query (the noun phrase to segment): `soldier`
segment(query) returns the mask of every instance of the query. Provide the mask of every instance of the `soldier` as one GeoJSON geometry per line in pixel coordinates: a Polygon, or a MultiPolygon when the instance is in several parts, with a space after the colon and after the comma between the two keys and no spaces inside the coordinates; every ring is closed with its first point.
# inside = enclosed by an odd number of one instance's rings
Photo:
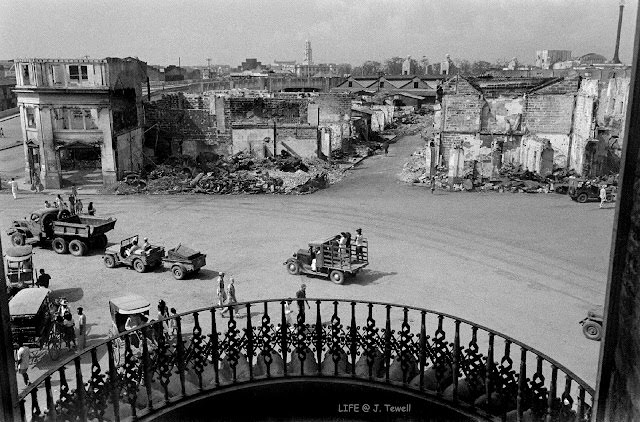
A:
{"type": "Polygon", "coordinates": [[[310,306],[306,298],[306,284],[302,284],[300,288],[296,293],[297,302],[298,308],[298,314],[297,318],[299,324],[304,324],[305,320],[305,309],[304,307],[305,303],[310,310],[310,306]]]}

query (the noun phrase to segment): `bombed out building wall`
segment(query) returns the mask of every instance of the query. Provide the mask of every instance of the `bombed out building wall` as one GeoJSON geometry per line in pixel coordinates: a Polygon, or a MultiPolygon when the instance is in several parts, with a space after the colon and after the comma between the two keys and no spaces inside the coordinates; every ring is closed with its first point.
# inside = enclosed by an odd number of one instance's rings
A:
{"type": "Polygon", "coordinates": [[[576,77],[550,78],[469,78],[454,77],[444,84],[445,93],[441,106],[437,107],[435,129],[440,142],[441,162],[445,164],[463,159],[466,173],[472,168],[484,177],[496,176],[504,162],[519,165],[525,169],[544,175],[550,174],[555,168],[574,169],[577,173],[592,176],[618,172],[620,156],[618,138],[623,130],[624,106],[628,92],[628,77],[599,81],[576,77]]]}
{"type": "MultiPolygon", "coordinates": [[[[350,101],[347,95],[333,94],[321,94],[315,97],[293,98],[236,97],[206,93],[201,95],[178,93],[165,96],[161,99],[145,105],[145,116],[148,129],[145,145],[149,153],[153,149],[154,156],[166,156],[174,154],[185,154],[196,158],[204,152],[224,156],[243,151],[264,155],[275,149],[265,147],[266,137],[273,141],[273,126],[277,130],[275,138],[283,137],[288,140],[286,146],[295,153],[298,145],[301,155],[308,156],[311,150],[317,157],[321,149],[310,144],[318,138],[318,114],[320,118],[320,128],[331,144],[331,149],[342,148],[342,139],[351,136],[350,117],[350,101]]],[[[276,153],[287,148],[281,143],[275,147],[276,153]]]]}

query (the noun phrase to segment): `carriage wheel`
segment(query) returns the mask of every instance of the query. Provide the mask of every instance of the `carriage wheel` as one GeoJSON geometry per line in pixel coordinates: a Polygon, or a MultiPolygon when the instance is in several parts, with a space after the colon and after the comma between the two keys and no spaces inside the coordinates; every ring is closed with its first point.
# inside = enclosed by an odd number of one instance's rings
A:
{"type": "Polygon", "coordinates": [[[50,333],[48,344],[48,352],[51,359],[55,361],[60,357],[60,349],[62,340],[60,332],[55,324],[50,333]]]}

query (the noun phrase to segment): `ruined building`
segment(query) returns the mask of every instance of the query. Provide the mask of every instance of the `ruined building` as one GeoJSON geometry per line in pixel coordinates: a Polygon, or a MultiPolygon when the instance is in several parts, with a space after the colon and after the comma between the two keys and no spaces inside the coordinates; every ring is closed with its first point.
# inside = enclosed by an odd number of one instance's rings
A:
{"type": "Polygon", "coordinates": [[[628,91],[629,78],[614,78],[607,80],[583,79],[578,76],[547,78],[466,78],[457,76],[445,82],[442,103],[436,106],[435,123],[439,157],[444,164],[459,163],[458,177],[474,169],[484,178],[496,177],[503,163],[520,164],[524,168],[542,175],[550,174],[556,168],[573,169],[587,177],[618,172],[620,152],[618,140],[621,135],[625,97],[628,91]]]}
{"type": "Polygon", "coordinates": [[[37,175],[46,188],[60,188],[63,184],[63,170],[75,170],[81,168],[93,167],[101,169],[104,184],[114,183],[126,171],[139,171],[142,165],[142,126],[144,117],[142,107],[141,84],[146,81],[146,63],[133,58],[108,58],[104,59],[19,59],[15,60],[16,72],[16,92],[22,128],[24,144],[26,180],[32,181],[37,175]]]}

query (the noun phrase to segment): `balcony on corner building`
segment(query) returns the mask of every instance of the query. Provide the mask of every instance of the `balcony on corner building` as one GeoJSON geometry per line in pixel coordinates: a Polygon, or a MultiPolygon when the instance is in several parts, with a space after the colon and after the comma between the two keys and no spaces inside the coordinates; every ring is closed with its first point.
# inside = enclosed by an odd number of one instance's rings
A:
{"type": "Polygon", "coordinates": [[[108,68],[109,64],[107,59],[15,59],[16,77],[16,89],[30,89],[47,90],[51,89],[78,90],[109,90],[109,73],[108,68]]]}

